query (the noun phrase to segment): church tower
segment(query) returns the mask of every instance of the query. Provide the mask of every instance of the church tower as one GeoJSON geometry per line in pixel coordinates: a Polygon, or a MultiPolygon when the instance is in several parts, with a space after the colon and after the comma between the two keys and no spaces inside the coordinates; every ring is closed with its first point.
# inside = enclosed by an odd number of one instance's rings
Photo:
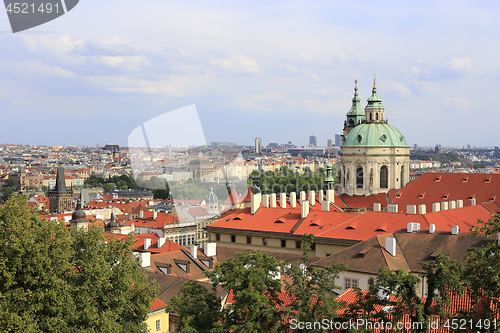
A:
{"type": "Polygon", "coordinates": [[[218,203],[218,199],[214,192],[212,187],[210,192],[206,199],[206,210],[208,214],[212,215],[216,215],[220,213],[218,203]]]}
{"type": "Polygon", "coordinates": [[[55,188],[48,190],[49,204],[49,213],[60,213],[67,212],[72,210],[72,197],[73,193],[72,189],[68,190],[66,189],[65,180],[64,168],[60,165],[57,170],[56,183],[55,188]]]}
{"type": "Polygon", "coordinates": [[[346,116],[347,119],[344,123],[343,136],[345,137],[350,130],[360,124],[365,120],[365,112],[363,112],[360,103],[360,99],[358,96],[357,80],[355,80],[355,86],[354,90],[355,90],[354,96],[352,100],[352,105],[346,116]]]}
{"type": "Polygon", "coordinates": [[[70,227],[78,228],[79,229],[81,228],[87,230],[88,228],[88,221],[86,217],[86,213],[83,211],[82,207],[81,200],[78,200],[77,206],[76,210],[75,210],[72,215],[72,219],[68,222],[70,222],[70,227]]]}
{"type": "MultiPolygon", "coordinates": [[[[384,109],[381,98],[377,94],[375,77],[371,95],[368,99],[362,122],[352,127],[347,126],[347,134],[345,127],[341,148],[341,159],[339,191],[340,194],[368,196],[372,194],[385,193],[393,189],[399,189],[405,186],[409,179],[409,148],[403,135],[394,127],[388,124],[388,121],[384,119],[384,109]]],[[[357,93],[357,87],[352,108],[348,113],[346,123],[353,119],[353,110],[357,93]]]]}

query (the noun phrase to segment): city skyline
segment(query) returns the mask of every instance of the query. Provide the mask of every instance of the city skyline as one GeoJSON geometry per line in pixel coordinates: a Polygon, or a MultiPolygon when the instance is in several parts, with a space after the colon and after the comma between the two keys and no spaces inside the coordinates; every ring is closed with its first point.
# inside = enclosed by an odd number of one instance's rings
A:
{"type": "Polygon", "coordinates": [[[0,14],[1,75],[0,80],[0,105],[3,117],[0,143],[92,146],[114,142],[126,147],[128,136],[135,127],[159,115],[192,104],[196,105],[207,142],[224,141],[249,146],[260,136],[263,144],[292,142],[298,146],[306,146],[312,132],[317,138],[318,145],[323,146],[341,130],[354,92],[354,80],[358,80],[358,92],[364,109],[376,71],[378,92],[390,123],[401,131],[409,145],[430,146],[440,143],[444,146],[496,146],[500,136],[494,125],[499,116],[495,92],[499,90],[500,62],[496,59],[499,5],[488,3],[404,3],[380,2],[375,7],[363,2],[335,5],[320,1],[304,4],[297,2],[210,3],[196,2],[190,4],[149,1],[146,5],[129,1],[108,1],[104,3],[84,2],[63,17],[22,33],[11,34],[6,12],[0,14]]]}

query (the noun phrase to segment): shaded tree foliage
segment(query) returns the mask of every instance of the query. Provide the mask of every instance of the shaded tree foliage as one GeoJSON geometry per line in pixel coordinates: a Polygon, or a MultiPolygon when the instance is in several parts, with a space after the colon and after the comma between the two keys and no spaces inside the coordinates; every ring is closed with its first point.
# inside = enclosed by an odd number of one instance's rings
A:
{"type": "Polygon", "coordinates": [[[87,231],[67,228],[63,222],[42,220],[27,207],[26,199],[19,196],[13,196],[8,202],[0,207],[0,290],[0,330],[19,332],[145,332],[144,320],[149,312],[155,293],[155,285],[147,284],[145,274],[141,269],[130,248],[133,243],[131,236],[125,242],[111,239],[106,242],[101,228],[91,228],[87,231]]]}

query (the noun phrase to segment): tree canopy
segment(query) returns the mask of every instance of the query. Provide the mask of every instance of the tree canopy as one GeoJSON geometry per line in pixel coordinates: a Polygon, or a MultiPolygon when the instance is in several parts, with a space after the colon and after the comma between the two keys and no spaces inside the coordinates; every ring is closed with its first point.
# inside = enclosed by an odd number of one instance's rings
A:
{"type": "Polygon", "coordinates": [[[12,196],[6,204],[0,206],[0,300],[0,331],[29,332],[144,332],[145,326],[144,321],[148,313],[155,294],[155,285],[147,284],[145,276],[131,250],[132,239],[128,238],[126,242],[114,239],[106,240],[101,228],[91,228],[87,231],[67,228],[63,222],[42,220],[28,208],[25,197],[12,196]]]}

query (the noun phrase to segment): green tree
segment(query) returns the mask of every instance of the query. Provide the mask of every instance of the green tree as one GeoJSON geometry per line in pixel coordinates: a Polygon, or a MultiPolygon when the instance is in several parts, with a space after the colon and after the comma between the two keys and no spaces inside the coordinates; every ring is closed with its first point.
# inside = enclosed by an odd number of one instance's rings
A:
{"type": "Polygon", "coordinates": [[[220,308],[221,304],[216,293],[215,288],[210,292],[197,281],[190,280],[182,285],[179,293],[170,300],[166,311],[170,313],[178,313],[179,319],[178,332],[198,332],[202,333],[209,332],[213,329],[220,318],[220,308]]]}
{"type": "Polygon", "coordinates": [[[156,285],[147,284],[145,276],[131,250],[133,241],[130,236],[126,242],[112,239],[107,242],[101,228],[91,228],[87,231],[67,228],[63,222],[42,220],[29,209],[23,196],[14,196],[5,204],[0,206],[0,267],[0,331],[31,332],[144,332],[145,326],[144,321],[150,309],[150,303],[154,297],[156,285]]]}
{"type": "Polygon", "coordinates": [[[354,319],[362,318],[387,322],[392,320],[394,328],[397,322],[401,322],[406,314],[413,323],[422,323],[422,327],[414,326],[412,332],[427,332],[429,323],[433,316],[450,317],[447,309],[451,301],[451,294],[456,292],[460,293],[462,289],[461,279],[463,268],[461,263],[450,259],[440,253],[434,261],[421,264],[426,273],[420,276],[425,279],[427,286],[427,296],[424,303],[416,292],[416,284],[420,281],[419,277],[402,269],[391,271],[387,269],[379,268],[377,279],[369,278],[369,292],[363,297],[358,293],[358,301],[349,307],[346,318],[354,319]],[[376,305],[390,309],[386,311],[376,311],[376,305]],[[390,294],[394,298],[389,298],[390,294]]]}
{"type": "MultiPolygon", "coordinates": [[[[500,246],[497,241],[485,244],[479,248],[473,248],[468,250],[467,261],[467,268],[464,270],[463,279],[471,298],[472,310],[463,314],[465,318],[477,320],[494,318],[493,310],[499,306],[498,294],[500,296],[500,246]]],[[[495,214],[492,218],[487,221],[478,220],[478,225],[471,228],[471,232],[475,235],[483,233],[487,236],[496,236],[500,231],[500,214],[495,214]]],[[[485,332],[492,330],[484,327],[476,327],[477,331],[485,332]]]]}
{"type": "MultiPolygon", "coordinates": [[[[309,263],[309,254],[314,241],[314,236],[305,234],[302,242],[302,246],[304,253],[301,265],[294,263],[285,265],[287,273],[290,277],[292,283],[287,283],[286,288],[287,292],[292,295],[292,303],[288,309],[287,318],[294,317],[299,322],[304,322],[311,321],[311,317],[317,320],[322,318],[335,319],[336,310],[341,306],[336,300],[335,289],[340,289],[340,287],[335,285],[335,281],[338,277],[339,273],[346,270],[345,264],[335,264],[331,267],[327,266],[323,268],[311,267],[307,267],[309,263]]],[[[321,332],[321,329],[306,330],[309,332],[321,332]]]]}
{"type": "Polygon", "coordinates": [[[220,264],[216,265],[213,271],[207,272],[207,276],[212,280],[215,286],[220,286],[225,290],[234,294],[234,302],[230,304],[222,311],[223,319],[220,329],[221,332],[282,332],[284,328],[284,313],[279,295],[282,289],[281,281],[277,276],[280,271],[280,263],[277,259],[257,250],[251,253],[239,253],[237,259],[230,259],[220,264]]]}

